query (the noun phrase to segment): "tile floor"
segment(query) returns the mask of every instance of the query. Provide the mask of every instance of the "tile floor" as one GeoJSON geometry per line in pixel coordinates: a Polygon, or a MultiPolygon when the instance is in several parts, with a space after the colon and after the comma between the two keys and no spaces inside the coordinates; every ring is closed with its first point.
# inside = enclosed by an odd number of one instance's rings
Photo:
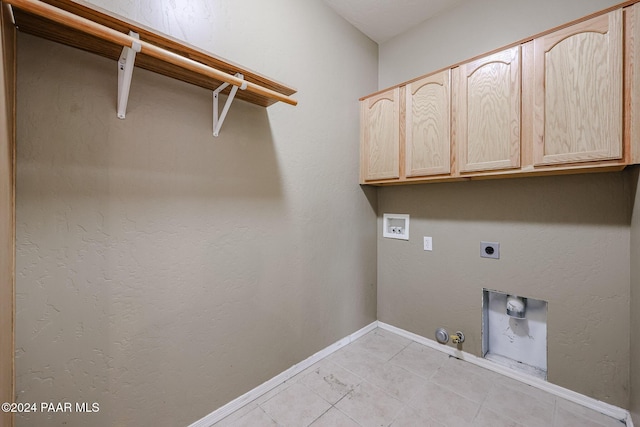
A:
{"type": "Polygon", "coordinates": [[[608,426],[623,427],[624,423],[480,367],[464,362],[395,334],[378,328],[334,353],[215,424],[216,427],[307,426],[317,427],[420,426],[555,427],[597,427],[608,426]]]}

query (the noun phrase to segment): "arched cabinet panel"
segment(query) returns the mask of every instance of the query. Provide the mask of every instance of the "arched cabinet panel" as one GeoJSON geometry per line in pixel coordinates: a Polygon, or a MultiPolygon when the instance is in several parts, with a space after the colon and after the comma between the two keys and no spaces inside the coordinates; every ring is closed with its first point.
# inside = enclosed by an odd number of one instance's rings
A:
{"type": "Polygon", "coordinates": [[[534,40],[534,122],[533,126],[534,156],[534,166],[618,159],[622,158],[623,98],[623,48],[622,9],[614,11],[534,40]]]}
{"type": "Polygon", "coordinates": [[[364,100],[361,104],[361,175],[363,181],[399,178],[399,89],[395,88],[364,100]]]}
{"type": "Polygon", "coordinates": [[[406,89],[406,143],[405,147],[406,163],[406,177],[426,176],[450,173],[451,168],[450,137],[450,102],[451,98],[450,83],[450,69],[407,84],[406,89]]]}
{"type": "Polygon", "coordinates": [[[457,138],[460,172],[469,172],[516,168],[520,166],[520,128],[521,92],[520,45],[460,66],[456,107],[457,138]]]}

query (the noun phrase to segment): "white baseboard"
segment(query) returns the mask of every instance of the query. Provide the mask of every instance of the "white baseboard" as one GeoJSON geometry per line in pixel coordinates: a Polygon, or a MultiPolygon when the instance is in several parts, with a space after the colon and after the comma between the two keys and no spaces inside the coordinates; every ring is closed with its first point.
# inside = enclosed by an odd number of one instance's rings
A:
{"type": "Polygon", "coordinates": [[[276,376],[207,415],[199,420],[191,424],[189,427],[209,427],[259,397],[321,360],[348,344],[373,330],[378,326],[378,321],[374,322],[327,347],[276,376]]]}
{"type": "Polygon", "coordinates": [[[448,346],[440,344],[435,341],[379,321],[378,322],[378,327],[395,333],[399,335],[462,360],[490,370],[532,386],[562,398],[609,416],[626,422],[628,427],[634,427],[629,411],[584,395],[557,385],[548,382],[539,378],[518,372],[480,357],[471,354],[448,346]]]}
{"type": "Polygon", "coordinates": [[[537,388],[554,395],[620,420],[626,422],[627,427],[634,427],[629,411],[592,398],[532,376],[526,375],[490,361],[445,345],[440,344],[432,340],[379,321],[376,321],[368,325],[320,351],[269,380],[191,424],[189,427],[209,427],[247,404],[348,344],[378,327],[394,333],[426,346],[453,356],[459,359],[493,371],[537,388]]]}

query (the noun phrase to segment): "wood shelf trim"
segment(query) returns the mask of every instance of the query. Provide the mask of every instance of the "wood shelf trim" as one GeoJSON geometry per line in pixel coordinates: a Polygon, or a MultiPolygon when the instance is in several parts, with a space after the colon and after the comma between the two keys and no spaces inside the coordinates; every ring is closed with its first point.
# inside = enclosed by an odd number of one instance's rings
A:
{"type": "Polygon", "coordinates": [[[141,50],[136,59],[136,66],[208,89],[214,90],[224,83],[239,86],[246,82],[246,90],[238,91],[237,98],[265,107],[279,101],[296,106],[298,101],[290,97],[296,90],[266,77],[181,42],[159,34],[137,24],[81,3],[68,0],[4,0],[4,3],[12,5],[16,27],[21,31],[85,50],[117,61],[123,47],[131,47],[135,41],[141,45],[141,50]],[[129,30],[140,34],[140,41],[128,35],[129,30]],[[244,80],[235,77],[236,72],[244,75],[244,80]]]}
{"type": "Polygon", "coordinates": [[[533,169],[519,170],[509,170],[466,174],[462,176],[436,175],[428,177],[407,178],[406,180],[392,179],[363,182],[359,184],[374,186],[389,186],[415,184],[444,183],[449,182],[474,181],[482,180],[501,179],[524,178],[546,176],[572,175],[590,173],[620,172],[630,165],[618,163],[602,164],[592,165],[586,164],[576,165],[566,168],[554,168],[550,167],[533,169]]]}

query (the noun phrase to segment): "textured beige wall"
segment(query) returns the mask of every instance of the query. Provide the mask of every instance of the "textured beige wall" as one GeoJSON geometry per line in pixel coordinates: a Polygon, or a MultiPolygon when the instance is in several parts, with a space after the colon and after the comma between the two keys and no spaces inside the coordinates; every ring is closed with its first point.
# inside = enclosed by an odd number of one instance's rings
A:
{"type": "Polygon", "coordinates": [[[487,288],[548,301],[548,381],[625,408],[628,403],[629,375],[629,230],[628,187],[622,174],[614,173],[412,186],[382,189],[379,193],[379,212],[405,213],[411,215],[409,242],[378,237],[378,319],[432,339],[437,327],[464,331],[466,339],[462,350],[481,356],[482,289],[487,288]],[[500,241],[501,258],[497,260],[479,258],[480,241],[500,241]],[[422,251],[422,236],[433,236],[433,252],[422,251]]]}
{"type": "Polygon", "coordinates": [[[640,167],[637,166],[628,172],[630,182],[632,207],[631,230],[631,250],[630,254],[631,264],[631,332],[630,336],[631,348],[631,364],[630,368],[631,378],[631,391],[630,408],[635,426],[640,424],[640,184],[639,178],[640,174],[640,167]]]}
{"type": "Polygon", "coordinates": [[[319,1],[209,1],[189,2],[191,10],[178,10],[174,2],[165,2],[163,16],[185,30],[206,26],[217,34],[210,45],[187,37],[193,43],[298,88],[299,107],[278,104],[265,109],[238,101],[233,104],[218,138],[211,136],[211,92],[136,68],[126,120],[117,120],[115,112],[117,78],[115,62],[25,35],[19,35],[17,239],[17,391],[19,402],[99,402],[100,413],[21,416],[16,425],[121,426],[168,426],[187,425],[376,318],[376,195],[358,187],[358,96],[376,90],[377,47],[319,1]],[[215,3],[216,12],[205,13],[194,6],[215,3]]]}
{"type": "MultiPolygon", "coordinates": [[[[411,242],[392,241],[378,237],[378,315],[380,320],[432,338],[438,326],[463,330],[468,338],[463,349],[479,355],[481,351],[481,291],[483,287],[518,293],[548,301],[548,373],[550,381],[604,401],[624,407],[629,403],[629,260],[629,187],[621,174],[561,177],[427,185],[405,188],[384,188],[379,193],[379,212],[408,213],[412,215],[411,242]],[[479,259],[480,240],[500,241],[502,258],[498,261],[479,259]],[[422,252],[421,236],[433,236],[434,253],[422,252]]],[[[523,0],[483,0],[469,2],[424,23],[380,46],[379,55],[379,88],[386,87],[469,58],[616,4],[618,0],[546,0],[534,2],[523,0]]]]}

